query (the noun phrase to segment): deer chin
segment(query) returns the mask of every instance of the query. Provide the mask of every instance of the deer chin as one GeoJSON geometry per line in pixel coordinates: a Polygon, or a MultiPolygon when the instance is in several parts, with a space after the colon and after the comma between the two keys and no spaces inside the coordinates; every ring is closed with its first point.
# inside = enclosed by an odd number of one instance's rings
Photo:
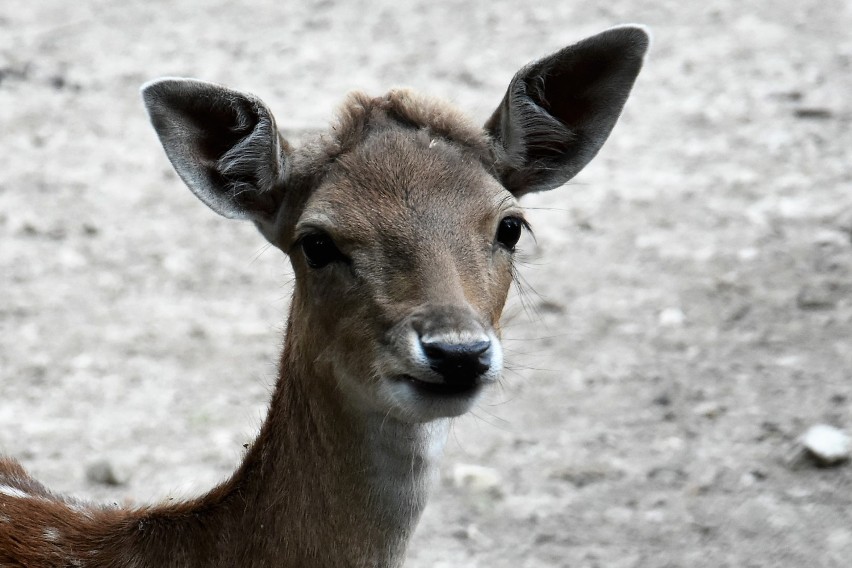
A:
{"type": "Polygon", "coordinates": [[[352,380],[365,374],[350,367],[346,358],[332,358],[335,377],[335,388],[346,394],[350,408],[364,415],[374,415],[387,416],[405,423],[424,423],[443,418],[457,417],[469,411],[497,378],[488,373],[470,381],[451,384],[429,369],[396,364],[380,371],[374,371],[368,381],[352,380]]]}
{"type": "Polygon", "coordinates": [[[419,379],[411,375],[394,375],[382,380],[380,386],[382,398],[389,403],[390,411],[397,418],[403,421],[421,423],[446,418],[458,417],[468,412],[482,396],[490,381],[477,381],[473,384],[459,385],[450,385],[446,383],[419,379]]]}
{"type": "Polygon", "coordinates": [[[411,373],[390,375],[379,382],[380,395],[399,419],[411,422],[426,422],[443,418],[453,418],[467,413],[478,403],[487,391],[499,378],[503,365],[499,365],[487,373],[473,379],[448,380],[438,377],[433,373],[411,373]]]}

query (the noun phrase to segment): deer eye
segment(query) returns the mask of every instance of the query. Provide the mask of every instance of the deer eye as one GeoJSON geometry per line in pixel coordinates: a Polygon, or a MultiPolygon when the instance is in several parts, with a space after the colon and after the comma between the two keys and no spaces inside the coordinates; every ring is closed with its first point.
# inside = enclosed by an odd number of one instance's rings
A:
{"type": "Polygon", "coordinates": [[[515,247],[521,236],[522,230],[526,224],[520,217],[509,216],[502,219],[499,224],[496,235],[496,241],[510,251],[514,251],[515,247]]]}
{"type": "Polygon", "coordinates": [[[318,269],[322,268],[335,261],[344,261],[348,260],[338,249],[329,235],[317,232],[309,234],[301,238],[299,244],[305,256],[307,263],[311,268],[318,269]]]}

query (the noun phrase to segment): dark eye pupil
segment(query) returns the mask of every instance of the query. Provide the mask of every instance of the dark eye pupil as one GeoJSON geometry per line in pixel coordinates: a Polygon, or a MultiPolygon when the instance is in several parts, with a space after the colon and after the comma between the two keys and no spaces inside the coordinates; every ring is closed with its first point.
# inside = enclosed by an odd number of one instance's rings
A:
{"type": "Polygon", "coordinates": [[[523,222],[518,217],[507,217],[502,219],[498,227],[496,238],[498,242],[510,250],[514,250],[515,246],[519,240],[521,236],[523,226],[523,222]]]}
{"type": "Polygon", "coordinates": [[[316,269],[324,267],[332,262],[343,258],[342,254],[337,248],[331,238],[327,235],[318,233],[307,235],[301,239],[301,246],[309,266],[316,269]]]}

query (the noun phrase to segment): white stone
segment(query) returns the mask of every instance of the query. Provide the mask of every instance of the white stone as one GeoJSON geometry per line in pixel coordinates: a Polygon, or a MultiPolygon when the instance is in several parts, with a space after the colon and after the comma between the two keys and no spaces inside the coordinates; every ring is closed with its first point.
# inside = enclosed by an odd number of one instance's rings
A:
{"type": "Polygon", "coordinates": [[[831,245],[841,247],[849,246],[849,235],[843,231],[837,230],[819,230],[813,238],[813,242],[818,245],[828,246],[831,245]]]}
{"type": "Polygon", "coordinates": [[[800,442],[809,453],[821,463],[825,465],[832,465],[850,459],[850,438],[845,433],[838,429],[824,424],[817,424],[808,429],[800,438],[800,442]]]}
{"type": "Polygon", "coordinates": [[[715,401],[705,401],[697,404],[693,409],[695,414],[709,418],[715,418],[724,412],[724,407],[715,401]]]}
{"type": "Polygon", "coordinates": [[[456,464],[453,469],[452,478],[454,486],[460,489],[464,489],[476,493],[500,493],[501,479],[499,473],[494,469],[483,466],[472,464],[456,464]]]}
{"type": "Polygon", "coordinates": [[[759,256],[759,249],[752,247],[747,247],[741,249],[737,251],[737,256],[740,261],[746,262],[751,261],[755,259],[759,256]]]}
{"type": "Polygon", "coordinates": [[[686,318],[684,313],[681,309],[674,307],[663,309],[659,314],[658,319],[660,325],[666,327],[677,327],[682,326],[686,318]]]}

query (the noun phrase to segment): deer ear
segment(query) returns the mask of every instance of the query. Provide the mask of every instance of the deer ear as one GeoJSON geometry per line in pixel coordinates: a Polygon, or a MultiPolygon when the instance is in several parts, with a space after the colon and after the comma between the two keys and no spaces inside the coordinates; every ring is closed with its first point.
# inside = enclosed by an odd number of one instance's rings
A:
{"type": "Polygon", "coordinates": [[[503,157],[498,165],[503,183],[516,196],[558,187],[573,177],[596,155],[616,123],[640,69],[650,39],[645,29],[635,26],[622,26],[613,28],[569,46],[554,54],[524,67],[514,77],[503,100],[485,126],[498,148],[498,155],[503,157]]]}
{"type": "Polygon", "coordinates": [[[152,123],[170,161],[181,178],[194,194],[212,209],[225,217],[255,221],[262,230],[273,223],[282,199],[283,183],[287,170],[287,145],[280,136],[271,113],[259,98],[210,83],[190,79],[166,78],[147,83],[142,89],[142,96],[152,123]]]}

